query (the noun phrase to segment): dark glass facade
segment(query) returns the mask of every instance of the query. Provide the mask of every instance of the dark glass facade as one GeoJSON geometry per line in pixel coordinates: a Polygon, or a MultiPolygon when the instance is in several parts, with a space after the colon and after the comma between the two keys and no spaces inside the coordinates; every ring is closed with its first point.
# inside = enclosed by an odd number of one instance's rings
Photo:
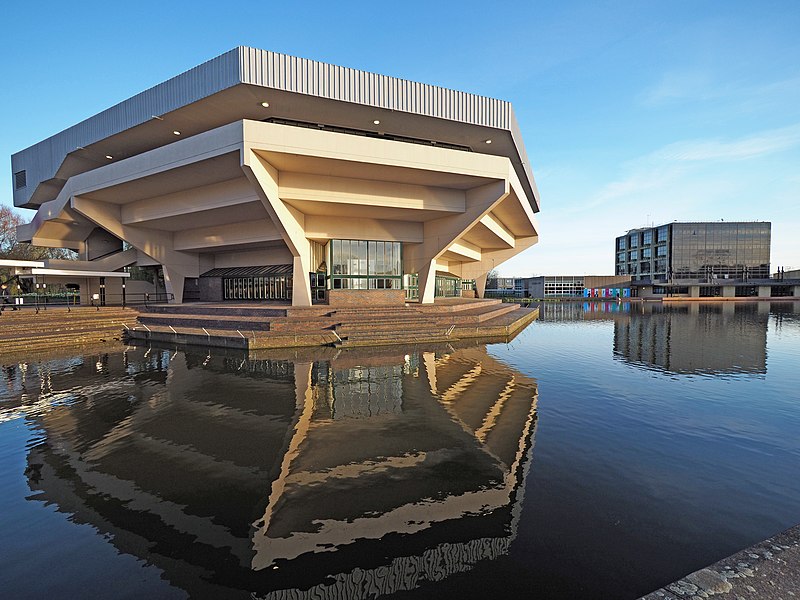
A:
{"type": "Polygon", "coordinates": [[[614,272],[618,275],[631,275],[633,280],[658,282],[681,281],[712,282],[719,279],[747,280],[768,278],[770,274],[770,256],[771,224],[767,222],[712,222],[708,223],[675,223],[631,231],[615,240],[616,259],[614,272]],[[638,249],[638,251],[618,252],[625,247],[638,249]]]}

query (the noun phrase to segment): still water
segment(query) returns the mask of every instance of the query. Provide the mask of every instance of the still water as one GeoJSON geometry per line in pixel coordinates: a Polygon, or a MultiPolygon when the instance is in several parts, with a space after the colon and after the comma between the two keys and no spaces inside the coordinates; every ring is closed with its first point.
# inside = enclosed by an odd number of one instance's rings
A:
{"type": "Polygon", "coordinates": [[[381,348],[366,351],[302,350],[247,357],[220,351],[139,348],[4,365],[0,385],[0,596],[11,598],[371,598],[392,594],[400,598],[635,598],[800,521],[800,303],[690,305],[544,304],[540,318],[510,343],[381,348]]]}

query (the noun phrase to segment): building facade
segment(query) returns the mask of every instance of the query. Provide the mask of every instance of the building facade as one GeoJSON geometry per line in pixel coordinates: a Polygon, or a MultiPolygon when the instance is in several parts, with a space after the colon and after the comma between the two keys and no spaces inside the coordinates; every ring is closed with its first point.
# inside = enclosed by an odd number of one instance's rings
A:
{"type": "Polygon", "coordinates": [[[31,223],[18,228],[18,239],[40,245],[78,250],[80,268],[90,270],[101,260],[105,272],[135,265],[161,268],[167,292],[177,301],[196,297],[202,300],[279,300],[303,307],[315,302],[358,303],[432,302],[436,292],[458,294],[461,280],[474,280],[478,296],[483,295],[488,270],[538,242],[539,196],[512,107],[507,102],[241,46],[135,96],[12,156],[15,206],[38,210],[31,223]]]}
{"type": "Polygon", "coordinates": [[[615,274],[629,276],[633,282],[667,283],[677,281],[708,282],[714,280],[731,279],[735,280],[766,279],[770,277],[770,250],[771,222],[711,222],[683,223],[675,222],[654,227],[644,228],[629,231],[615,240],[615,274]]]}
{"type": "Polygon", "coordinates": [[[525,293],[526,297],[546,299],[551,298],[630,298],[630,277],[626,276],[550,275],[528,278],[524,280],[525,293]]]}

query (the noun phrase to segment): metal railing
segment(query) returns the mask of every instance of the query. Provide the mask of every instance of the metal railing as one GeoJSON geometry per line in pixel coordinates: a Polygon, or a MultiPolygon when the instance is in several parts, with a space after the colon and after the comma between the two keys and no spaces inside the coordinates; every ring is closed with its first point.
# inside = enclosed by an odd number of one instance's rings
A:
{"type": "Polygon", "coordinates": [[[117,293],[93,294],[88,301],[79,294],[64,293],[52,294],[39,294],[31,293],[0,296],[0,313],[6,310],[20,310],[24,309],[45,310],[49,307],[65,307],[90,306],[98,308],[105,306],[146,306],[153,304],[172,302],[175,294],[165,292],[155,293],[140,293],[117,293]]]}

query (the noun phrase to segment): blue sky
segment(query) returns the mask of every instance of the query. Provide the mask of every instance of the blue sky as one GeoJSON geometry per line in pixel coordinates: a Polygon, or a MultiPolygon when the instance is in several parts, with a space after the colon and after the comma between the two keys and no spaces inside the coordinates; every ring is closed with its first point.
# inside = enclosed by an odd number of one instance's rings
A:
{"type": "Polygon", "coordinates": [[[613,238],[630,228],[676,220],[772,220],[772,266],[800,267],[800,7],[799,2],[667,1],[623,2],[362,2],[226,3],[222,2],[50,3],[6,3],[2,9],[0,123],[0,152],[8,161],[0,173],[0,203],[11,204],[10,155],[128,97],[238,45],[247,45],[510,100],[513,104],[542,197],[540,244],[500,266],[503,275],[613,273],[613,238]]]}

